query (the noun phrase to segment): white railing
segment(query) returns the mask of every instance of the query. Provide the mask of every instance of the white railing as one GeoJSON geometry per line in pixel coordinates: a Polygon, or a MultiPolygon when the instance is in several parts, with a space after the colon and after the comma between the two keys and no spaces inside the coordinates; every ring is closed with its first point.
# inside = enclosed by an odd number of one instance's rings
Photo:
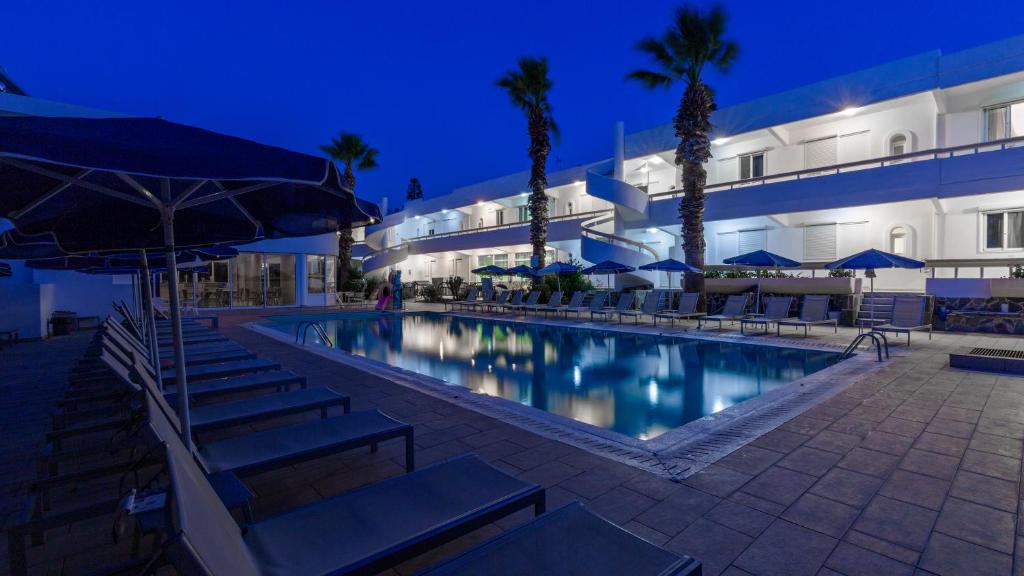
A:
{"type": "MultiPolygon", "coordinates": [[[[491,226],[480,227],[454,231],[432,234],[403,239],[403,242],[412,242],[442,238],[462,236],[520,227],[531,225],[528,218],[527,220],[491,226]]],[[[563,215],[549,218],[549,223],[580,219],[585,219],[604,214],[610,212],[607,210],[594,211],[563,215]]]]}

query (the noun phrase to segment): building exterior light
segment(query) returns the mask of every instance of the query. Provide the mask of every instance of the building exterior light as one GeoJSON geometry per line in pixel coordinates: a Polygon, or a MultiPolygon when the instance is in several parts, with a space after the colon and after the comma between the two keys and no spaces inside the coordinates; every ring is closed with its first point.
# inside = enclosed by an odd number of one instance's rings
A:
{"type": "Polygon", "coordinates": [[[652,234],[656,233],[659,230],[656,228],[647,228],[647,233],[652,234]]]}
{"type": "Polygon", "coordinates": [[[840,111],[840,114],[844,116],[849,117],[856,115],[860,111],[860,107],[847,107],[840,111]]]}
{"type": "Polygon", "coordinates": [[[712,140],[711,144],[718,146],[719,146],[723,145],[729,141],[729,138],[725,137],[719,137],[712,140]]]}

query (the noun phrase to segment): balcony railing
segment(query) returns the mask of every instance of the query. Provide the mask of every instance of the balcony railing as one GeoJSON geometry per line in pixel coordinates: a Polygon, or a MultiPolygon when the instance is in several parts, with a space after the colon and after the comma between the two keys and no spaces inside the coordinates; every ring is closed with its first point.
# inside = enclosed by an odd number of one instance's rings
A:
{"type": "MultiPolygon", "coordinates": [[[[434,239],[467,235],[526,226],[530,225],[530,219],[527,220],[491,226],[487,226],[434,234],[423,235],[410,238],[404,238],[401,242],[413,242],[434,239]]],[[[607,213],[608,210],[593,211],[557,216],[549,218],[549,223],[580,219],[586,219],[607,213]]]]}
{"type": "Polygon", "coordinates": [[[584,223],[581,227],[581,235],[590,238],[614,245],[630,249],[634,249],[641,253],[645,253],[657,260],[657,254],[655,250],[649,246],[641,242],[613,234],[596,230],[594,227],[607,222],[614,218],[614,214],[609,211],[601,217],[596,217],[592,220],[584,223]]]}
{"type": "MultiPolygon", "coordinates": [[[[1000,140],[945,148],[939,148],[891,156],[875,158],[859,161],[782,173],[766,175],[762,177],[706,185],[705,192],[721,191],[780,182],[805,179],[907,163],[970,155],[1019,147],[1024,147],[1024,136],[1000,140]]],[[[652,201],[682,197],[683,190],[673,190],[649,195],[652,201]]]]}

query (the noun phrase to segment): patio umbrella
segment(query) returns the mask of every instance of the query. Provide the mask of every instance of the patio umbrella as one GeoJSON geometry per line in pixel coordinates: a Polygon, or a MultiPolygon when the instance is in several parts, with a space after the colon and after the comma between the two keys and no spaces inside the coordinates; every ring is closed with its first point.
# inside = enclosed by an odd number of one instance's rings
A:
{"type": "Polygon", "coordinates": [[[896,268],[919,269],[925,266],[924,262],[874,249],[869,249],[853,255],[825,264],[826,269],[864,269],[866,277],[870,278],[871,284],[871,292],[873,292],[873,281],[875,277],[875,270],[879,268],[896,268]]]}
{"type": "Polygon", "coordinates": [[[610,275],[630,272],[635,271],[634,267],[609,260],[605,260],[583,270],[581,274],[588,275],[593,275],[602,274],[608,276],[607,281],[609,287],[611,286],[610,275]]]}
{"type": "MultiPolygon", "coordinates": [[[[337,167],[329,160],[155,118],[78,118],[22,116],[0,118],[0,216],[9,219],[22,234],[51,233],[59,248],[67,253],[159,250],[168,253],[168,269],[176,269],[176,251],[184,248],[276,238],[322,234],[380,221],[380,212],[374,205],[359,200],[342,185],[337,167]]],[[[183,443],[191,447],[188,391],[176,274],[169,274],[171,310],[183,443]]]]}
{"type": "Polygon", "coordinates": [[[544,267],[537,271],[537,276],[544,276],[554,274],[558,285],[558,290],[561,291],[560,282],[560,276],[563,274],[572,274],[580,271],[580,267],[575,265],[561,262],[555,262],[544,267]]]}
{"type": "MultiPolygon", "coordinates": [[[[801,263],[764,250],[758,250],[722,260],[725,264],[736,265],[743,265],[762,268],[784,268],[799,267],[801,263]]],[[[755,302],[755,311],[760,310],[760,274],[758,274],[757,290],[755,302]]]]}
{"type": "MultiPolygon", "coordinates": [[[[537,276],[536,270],[528,265],[518,265],[505,270],[507,275],[522,278],[533,278],[537,276]]],[[[521,288],[523,283],[521,282],[520,287],[521,288]]]]}
{"type": "Polygon", "coordinates": [[[6,263],[0,261],[0,277],[9,277],[12,275],[12,271],[10,265],[6,263]]]}
{"type": "Polygon", "coordinates": [[[702,270],[680,261],[671,258],[652,263],[641,265],[638,269],[652,271],[665,271],[669,279],[669,285],[672,286],[671,275],[673,272],[686,273],[702,273],[702,270]]]}
{"type": "Polygon", "coordinates": [[[508,273],[508,271],[501,267],[492,264],[487,266],[479,267],[470,271],[475,274],[488,276],[491,275],[503,275],[508,273]]]}

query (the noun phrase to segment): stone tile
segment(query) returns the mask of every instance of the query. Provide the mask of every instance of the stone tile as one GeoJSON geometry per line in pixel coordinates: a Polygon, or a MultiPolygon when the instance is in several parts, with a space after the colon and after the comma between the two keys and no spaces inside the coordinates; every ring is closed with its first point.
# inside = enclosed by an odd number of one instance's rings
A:
{"type": "Polygon", "coordinates": [[[728,498],[731,501],[754,509],[770,515],[774,517],[782,514],[786,506],[748,494],[741,491],[732,493],[728,498]]]}
{"type": "Polygon", "coordinates": [[[1020,462],[1016,459],[968,449],[961,464],[961,469],[1010,481],[1017,482],[1020,470],[1020,462]]]}
{"type": "Polygon", "coordinates": [[[1018,503],[1018,488],[1016,483],[992,477],[974,473],[966,470],[959,470],[948,495],[958,498],[974,502],[1010,512],[1016,512],[1018,503]]]}
{"type": "Polygon", "coordinates": [[[905,404],[895,409],[892,413],[892,417],[916,422],[927,423],[935,416],[937,410],[926,408],[905,403],[905,404]]]}
{"type": "Polygon", "coordinates": [[[917,565],[921,555],[920,552],[909,549],[876,537],[860,532],[853,528],[851,528],[844,537],[843,540],[859,547],[870,550],[902,563],[910,565],[917,565]]]}
{"type": "Polygon", "coordinates": [[[752,537],[758,536],[774,520],[774,516],[744,505],[728,500],[724,500],[705,514],[704,518],[723,525],[752,537]]]}
{"type": "Polygon", "coordinates": [[[889,417],[875,428],[878,431],[882,431],[905,436],[911,438],[915,438],[923,432],[926,426],[925,423],[919,422],[893,417],[889,417]]]}
{"type": "Polygon", "coordinates": [[[836,538],[840,538],[854,521],[860,509],[809,493],[804,495],[785,511],[782,518],[799,525],[836,538]]]}
{"type": "Polygon", "coordinates": [[[753,540],[752,538],[723,526],[704,519],[699,519],[688,528],[665,544],[665,548],[671,551],[700,559],[703,565],[703,574],[710,576],[719,574],[725,570],[753,540]]]}
{"type": "Polygon", "coordinates": [[[734,566],[731,566],[721,573],[721,576],[753,576],[752,574],[744,570],[742,570],[734,566]]]}
{"type": "Polygon", "coordinates": [[[950,406],[943,406],[936,415],[937,418],[942,418],[950,420],[975,424],[981,415],[981,411],[950,406]]]}
{"type": "Polygon", "coordinates": [[[860,447],[897,456],[903,456],[913,443],[913,440],[908,437],[878,430],[875,430],[866,438],[860,443],[860,447]]]}
{"type": "Polygon", "coordinates": [[[644,472],[633,476],[623,484],[623,486],[637,492],[658,500],[662,500],[681,488],[681,484],[644,472]]]}
{"type": "Polygon", "coordinates": [[[833,569],[846,576],[911,576],[914,572],[914,567],[891,559],[875,552],[851,544],[847,542],[840,542],[826,562],[826,567],[833,569]]]}
{"type": "Polygon", "coordinates": [[[880,479],[851,471],[840,469],[832,469],[808,491],[812,493],[827,497],[834,500],[855,506],[863,506],[868,503],[884,482],[880,479]]]}
{"type": "Polygon", "coordinates": [[[657,501],[633,491],[619,486],[588,503],[591,509],[611,521],[621,525],[634,518],[656,504],[657,501]]]}
{"type": "Polygon", "coordinates": [[[941,434],[963,438],[970,438],[974,430],[975,425],[972,423],[968,423],[940,418],[936,418],[926,427],[926,431],[941,434]]]}
{"type": "Polygon", "coordinates": [[[810,576],[816,574],[837,544],[837,540],[783,520],[776,520],[767,530],[736,559],[735,563],[738,567],[759,575],[772,576],[810,576]]]}
{"type": "Polygon", "coordinates": [[[719,503],[720,498],[689,487],[683,486],[680,490],[674,493],[661,502],[636,517],[636,521],[670,536],[674,536],[684,529],[699,517],[719,503]]]}
{"type": "Polygon", "coordinates": [[[987,434],[996,435],[1019,440],[1024,440],[1024,424],[1010,421],[987,418],[983,415],[977,425],[976,431],[987,434]]]}
{"type": "Polygon", "coordinates": [[[861,438],[857,436],[827,430],[819,433],[806,443],[805,446],[816,448],[841,454],[844,454],[855,448],[860,443],[861,438]]]}
{"type": "Polygon", "coordinates": [[[1022,443],[1019,439],[1008,438],[1000,436],[987,434],[979,432],[975,432],[971,439],[970,444],[971,449],[1017,459],[1021,459],[1022,447],[1022,443]]]}
{"type": "Polygon", "coordinates": [[[756,475],[767,469],[778,460],[782,457],[778,452],[765,449],[750,445],[747,445],[738,449],[725,457],[719,460],[716,464],[733,470],[752,475],[756,475]]]}
{"type": "Polygon", "coordinates": [[[814,435],[820,432],[829,426],[832,422],[828,420],[817,419],[806,416],[798,416],[781,426],[782,429],[799,434],[810,435],[814,435]]]}
{"type": "Polygon", "coordinates": [[[684,480],[684,484],[721,497],[725,497],[738,489],[750,480],[753,476],[720,466],[711,465],[694,475],[684,480]]]}
{"type": "Polygon", "coordinates": [[[791,452],[790,454],[778,462],[778,466],[816,476],[820,476],[826,473],[842,457],[835,453],[808,447],[800,447],[791,452]]]}
{"type": "Polygon", "coordinates": [[[776,451],[782,453],[788,453],[795,449],[811,438],[810,436],[789,431],[784,429],[778,428],[754,440],[751,444],[763,448],[776,451]]]}
{"type": "Polygon", "coordinates": [[[658,546],[664,546],[671,537],[638,522],[634,521],[630,521],[622,527],[635,535],[658,546]]]}
{"type": "Polygon", "coordinates": [[[954,457],[960,458],[966,450],[968,443],[967,439],[926,432],[921,434],[914,446],[918,449],[954,457]]]}
{"type": "Polygon", "coordinates": [[[934,522],[938,515],[937,512],[882,496],[876,496],[853,525],[856,530],[916,551],[923,550],[934,522]]]}
{"type": "Polygon", "coordinates": [[[579,475],[581,471],[568,465],[558,461],[551,461],[526,471],[518,476],[522,479],[548,487],[557,484],[575,476],[579,475]]]}
{"type": "MultiPolygon", "coordinates": [[[[587,499],[593,499],[622,484],[632,475],[628,471],[614,472],[609,469],[596,469],[569,476],[565,479],[558,482],[559,486],[571,491],[587,499]]],[[[652,495],[640,491],[640,493],[650,496],[652,495]]],[[[568,465],[556,462],[564,466],[568,465]]]]}
{"type": "Polygon", "coordinates": [[[882,478],[886,477],[896,466],[899,462],[899,458],[892,455],[860,448],[856,448],[847,455],[843,460],[839,462],[838,466],[842,468],[882,478]]]}
{"type": "Polygon", "coordinates": [[[945,499],[950,485],[949,481],[902,470],[896,470],[881,488],[878,494],[934,510],[940,510],[945,499]]]}
{"type": "Polygon", "coordinates": [[[921,560],[921,567],[933,573],[945,576],[950,575],[993,576],[1009,574],[1013,563],[1011,556],[991,550],[938,533],[931,538],[921,560]]]}
{"type": "Polygon", "coordinates": [[[867,437],[873,429],[877,426],[877,422],[848,415],[834,422],[828,429],[832,431],[852,435],[861,438],[867,437]]]}
{"type": "Polygon", "coordinates": [[[952,480],[959,464],[959,458],[928,452],[912,448],[900,463],[899,468],[946,480],[952,480]]]}
{"type": "Polygon", "coordinates": [[[772,467],[767,470],[745,485],[742,492],[786,506],[790,504],[815,483],[816,477],[778,467],[772,467]]]}
{"type": "Polygon", "coordinates": [[[1015,515],[1010,513],[954,498],[949,498],[942,509],[935,530],[968,542],[1008,554],[1012,554],[1014,545],[1015,515]]]}

